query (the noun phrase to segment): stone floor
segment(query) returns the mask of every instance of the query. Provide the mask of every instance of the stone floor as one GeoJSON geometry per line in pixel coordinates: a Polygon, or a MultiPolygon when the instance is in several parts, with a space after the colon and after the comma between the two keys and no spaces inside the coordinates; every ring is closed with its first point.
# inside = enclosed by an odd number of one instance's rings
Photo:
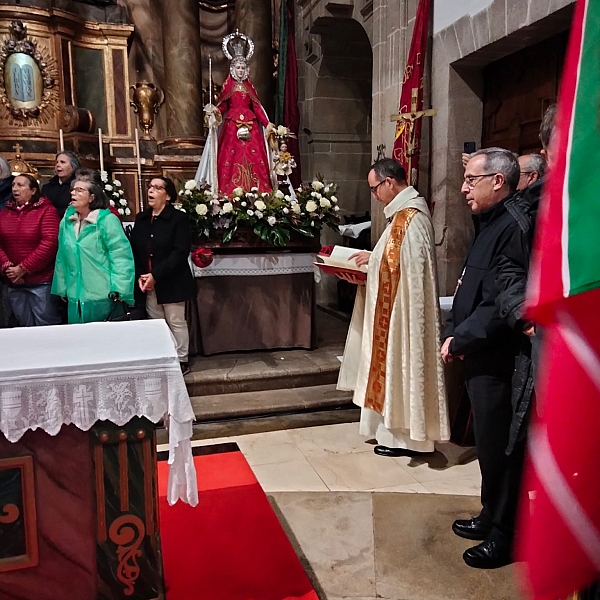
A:
{"type": "Polygon", "coordinates": [[[373,446],[358,434],[357,411],[332,411],[320,414],[276,417],[214,425],[211,431],[203,425],[197,427],[195,445],[236,442],[247,459],[270,501],[306,569],[321,600],[509,600],[521,598],[514,582],[514,567],[493,571],[476,571],[465,566],[460,555],[472,543],[454,536],[450,528],[453,519],[475,515],[479,510],[480,474],[474,450],[441,443],[433,456],[425,458],[384,458],[373,454],[373,446]]]}

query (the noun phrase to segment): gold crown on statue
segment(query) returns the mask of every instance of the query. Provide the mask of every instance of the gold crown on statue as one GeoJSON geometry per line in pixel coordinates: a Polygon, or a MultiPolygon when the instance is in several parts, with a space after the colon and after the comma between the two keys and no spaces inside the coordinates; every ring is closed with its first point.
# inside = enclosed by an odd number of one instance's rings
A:
{"type": "Polygon", "coordinates": [[[15,176],[27,174],[32,175],[37,178],[38,174],[38,170],[34,166],[22,159],[20,152],[21,152],[22,148],[20,144],[16,144],[15,149],[15,158],[9,161],[12,176],[15,176]]]}
{"type": "Polygon", "coordinates": [[[246,61],[250,60],[254,53],[254,42],[247,36],[236,29],[236,32],[223,37],[222,48],[225,55],[230,61],[236,58],[242,58],[246,61]]]}

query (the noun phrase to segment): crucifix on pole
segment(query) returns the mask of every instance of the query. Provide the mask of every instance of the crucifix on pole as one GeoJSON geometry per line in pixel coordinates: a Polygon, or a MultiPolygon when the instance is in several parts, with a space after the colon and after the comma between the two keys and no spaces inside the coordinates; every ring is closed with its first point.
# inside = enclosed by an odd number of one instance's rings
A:
{"type": "Polygon", "coordinates": [[[407,134],[405,138],[404,151],[408,161],[407,180],[409,186],[414,184],[412,161],[417,149],[417,145],[415,142],[415,124],[417,120],[426,117],[434,117],[437,113],[436,109],[431,109],[418,111],[418,100],[419,88],[413,88],[411,96],[411,110],[410,112],[393,115],[389,118],[393,122],[403,121],[403,126],[407,128],[407,134]]]}

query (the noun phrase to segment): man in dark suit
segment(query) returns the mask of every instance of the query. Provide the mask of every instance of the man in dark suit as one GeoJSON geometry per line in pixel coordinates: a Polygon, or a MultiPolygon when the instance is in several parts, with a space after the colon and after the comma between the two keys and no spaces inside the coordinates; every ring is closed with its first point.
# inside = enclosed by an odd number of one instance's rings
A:
{"type": "Polygon", "coordinates": [[[442,358],[446,363],[458,358],[464,359],[466,386],[472,408],[476,443],[482,476],[482,513],[473,519],[454,521],[453,530],[459,536],[483,542],[464,553],[463,558],[468,565],[477,568],[495,568],[510,563],[515,517],[512,495],[517,494],[520,477],[520,465],[513,465],[506,452],[512,416],[511,397],[511,382],[518,345],[517,335],[500,315],[496,303],[496,264],[504,248],[518,228],[518,223],[507,210],[506,203],[515,193],[520,174],[519,164],[512,152],[498,148],[489,148],[472,154],[466,166],[462,191],[473,213],[475,236],[458,283],[451,314],[448,320],[442,348],[442,358]]]}

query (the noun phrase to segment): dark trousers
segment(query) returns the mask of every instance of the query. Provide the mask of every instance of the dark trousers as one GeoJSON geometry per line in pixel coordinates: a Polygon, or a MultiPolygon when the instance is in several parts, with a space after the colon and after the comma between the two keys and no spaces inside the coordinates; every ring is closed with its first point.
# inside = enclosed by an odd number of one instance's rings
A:
{"type": "Polygon", "coordinates": [[[466,372],[466,385],[473,412],[474,432],[482,478],[481,500],[482,504],[481,518],[492,525],[491,539],[505,545],[512,545],[518,503],[525,446],[525,442],[519,442],[509,457],[506,453],[513,412],[511,402],[511,385],[514,363],[503,365],[495,365],[490,370],[491,374],[484,374],[480,364],[475,368],[470,368],[468,356],[465,363],[466,372]]]}

